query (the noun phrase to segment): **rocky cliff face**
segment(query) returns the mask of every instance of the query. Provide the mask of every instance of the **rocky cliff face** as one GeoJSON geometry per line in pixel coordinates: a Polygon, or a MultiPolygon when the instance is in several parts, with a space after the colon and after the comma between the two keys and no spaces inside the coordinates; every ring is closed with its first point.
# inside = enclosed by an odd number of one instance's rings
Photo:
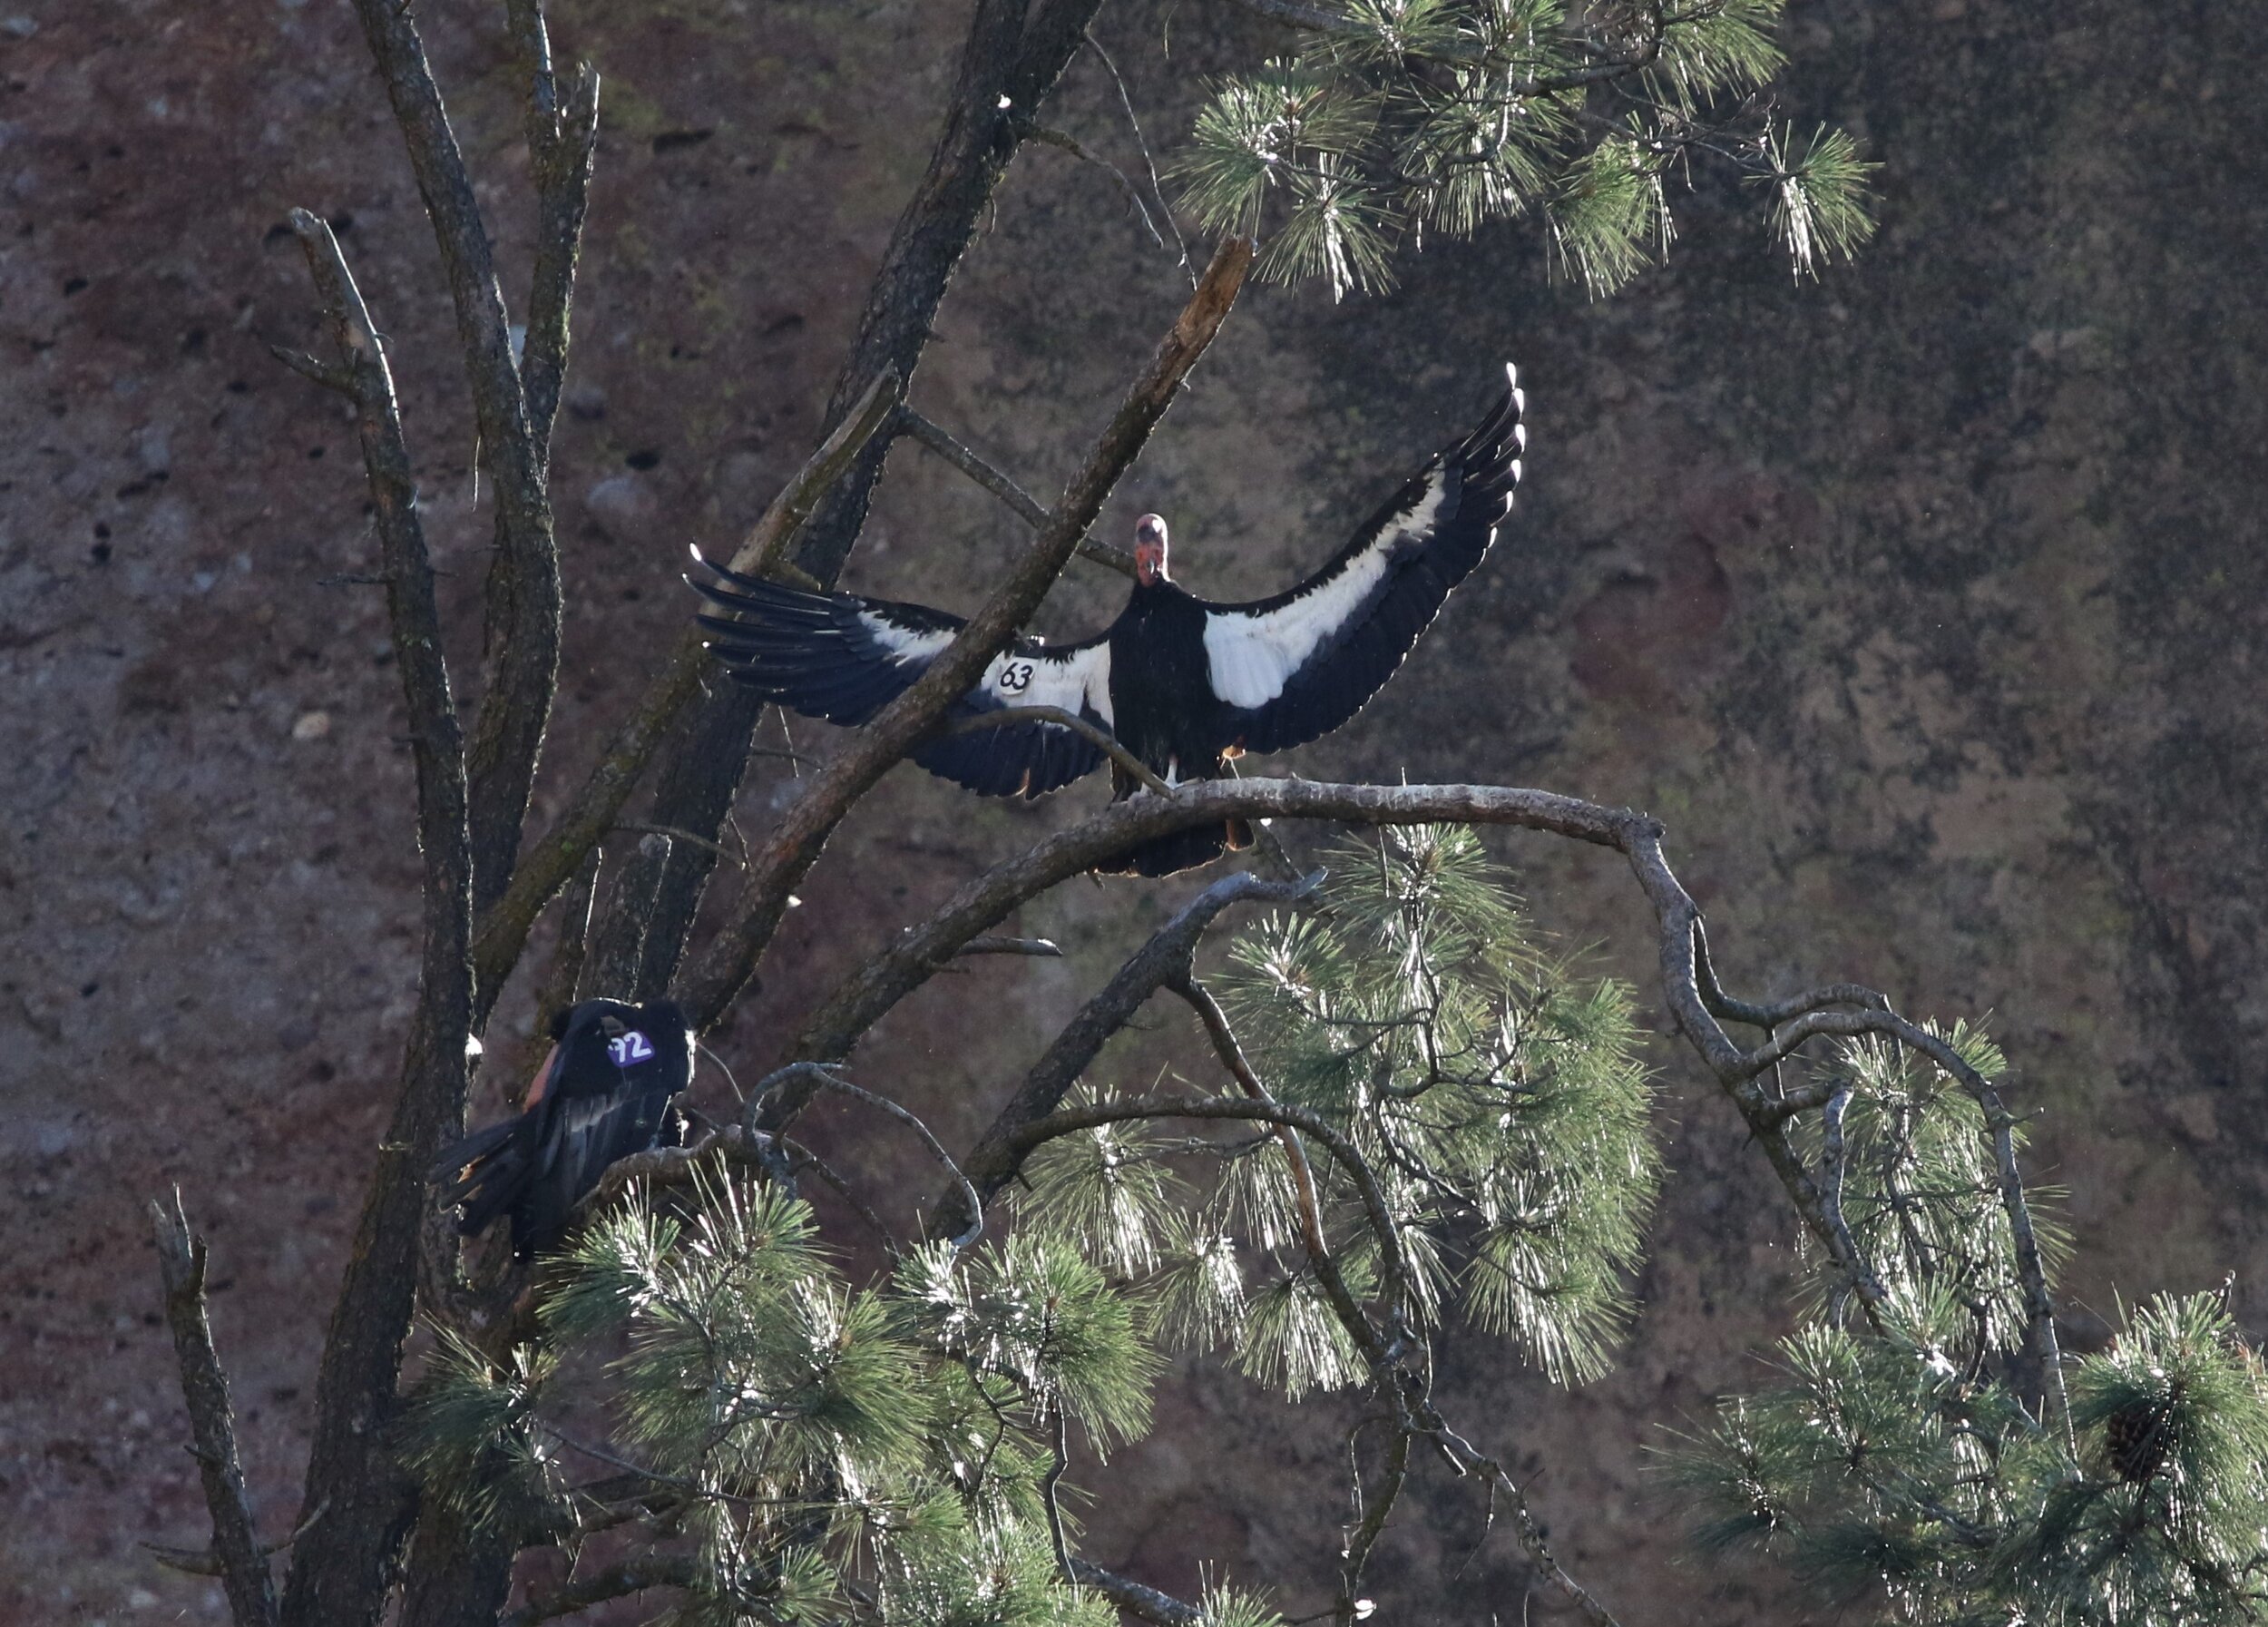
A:
{"type": "MultiPolygon", "coordinates": [[[[1173,520],[1178,568],[1202,592],[1261,592],[1334,546],[1352,512],[1521,363],[1533,425],[1529,483],[1501,551],[1364,719],[1290,765],[1310,775],[1491,779],[1651,809],[1707,911],[1721,965],[1755,994],[1836,976],[1889,989],[1911,1013],[1990,1019],[2036,1115],[2034,1172],[2069,1188],[2070,1334],[2094,1340],[2116,1297],[2239,1278],[2238,1312],[2257,1332],[2263,1112],[2267,202],[2243,95],[2263,48],[2234,7],[1823,0],[1797,6],[1787,108],[1843,123],[1882,161],[1883,234],[1855,268],[1793,282],[1746,201],[1705,181],[1667,270],[1607,306],[1548,284],[1533,230],[1501,229],[1408,265],[1383,299],[1254,291],[1112,514],[1173,520]]],[[[487,525],[448,310],[406,164],[349,16],[327,0],[235,1],[183,14],[134,0],[32,8],[0,21],[0,1500],[11,1619],[116,1622],[140,1611],[218,1615],[220,1594],[150,1566],[135,1540],[201,1541],[203,1529],[140,1206],[169,1182],[214,1235],[216,1324],[246,1419],[249,1467],[270,1527],[294,1507],[323,1321],[415,979],[415,872],[399,703],[369,563],[352,433],[338,407],[266,358],[316,337],[304,270],[280,221],[317,207],[338,230],[393,342],[446,593],[454,655],[476,673],[487,525]]],[[[605,135],[555,467],[573,595],[562,699],[537,818],[552,811],[687,612],[675,561],[687,540],[718,544],[747,525],[821,427],[816,416],[889,226],[925,160],[961,8],[881,2],[561,8],[562,53],[607,74],[605,135]]],[[[1669,1511],[1640,1470],[1656,1432],[1763,1374],[1752,1354],[1786,1322],[1794,1228],[1735,1122],[1677,1048],[1659,1048],[1673,1174],[1618,1375],[1571,1396],[1478,1340],[1450,1351],[1448,1401],[1531,1474],[1563,1557],[1626,1621],[1804,1619],[1759,1577],[1679,1563],[1669,1511]]],[[[1044,494],[1076,456],[1178,301],[1176,278],[1111,185],[1062,152],[1020,159],[915,386],[932,415],[1044,494]]],[[[1090,1516],[1090,1551],[1164,1586],[1211,1559],[1241,1581],[1319,1573],[1347,1419],[1281,1417],[1239,1379],[1180,1373],[1090,1516]]],[[[840,837],[727,1039],[759,1066],[781,1023],[976,864],[1062,818],[1067,809],[981,807],[900,770],[840,837]]],[[[1073,952],[1062,962],[990,965],[899,1012],[861,1066],[965,1141],[1059,1021],[1179,895],[1071,887],[1025,913],[1073,952]]],[[[1019,540],[992,500],[904,446],[851,571],[854,584],[966,605],[1019,540]]],[[[1475,1498],[1431,1485],[1396,1533],[1378,1594],[1390,1610],[1446,1576],[1455,1612],[1481,1622],[1519,1611],[1520,1570],[1475,1498]]],[[[435,47],[523,287],[528,195],[509,65],[493,17],[434,17],[435,47]]],[[[1537,915],[1651,989],[1647,919],[1627,875],[1539,837],[1507,842],[1537,915]]],[[[1106,16],[1103,33],[1166,141],[1195,72],[1266,44],[1264,27],[1184,5],[1106,16]]],[[[1050,121],[1130,162],[1108,81],[1075,64],[1050,121]]],[[[1058,592],[1049,626],[1091,626],[1117,582],[1084,574],[1058,592]]],[[[1176,1054],[1178,1018],[1106,1059],[1108,1078],[1176,1054]]],[[[743,799],[744,825],[787,794],[773,759],[743,799]]],[[[506,1031],[533,1024],[531,996],[509,994],[506,1031]]]]}

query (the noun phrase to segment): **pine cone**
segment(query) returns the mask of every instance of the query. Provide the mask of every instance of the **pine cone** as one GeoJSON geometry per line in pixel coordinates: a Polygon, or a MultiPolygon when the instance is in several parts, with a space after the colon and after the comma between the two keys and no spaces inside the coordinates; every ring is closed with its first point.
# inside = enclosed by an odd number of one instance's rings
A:
{"type": "Polygon", "coordinates": [[[2135,1484],[2148,1480],[2159,1471],[2165,1461],[2172,1406],[2169,1402],[2136,1403],[2112,1414],[2106,1422],[2106,1439],[2111,1465],[2123,1479],[2135,1484]]]}

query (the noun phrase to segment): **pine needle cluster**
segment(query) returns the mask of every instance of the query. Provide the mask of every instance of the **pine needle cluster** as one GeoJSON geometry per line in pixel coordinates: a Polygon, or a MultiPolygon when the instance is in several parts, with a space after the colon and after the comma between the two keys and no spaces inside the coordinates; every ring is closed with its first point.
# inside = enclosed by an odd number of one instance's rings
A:
{"type": "MultiPolygon", "coordinates": [[[[1799,1142],[1887,1295],[1870,1318],[1833,1268],[1825,1266],[1804,1328],[1780,1346],[1781,1387],[1721,1401],[1714,1423],[1669,1457],[1670,1475],[1693,1499],[1703,1549],[1760,1548],[1862,1619],[1958,1627],[2023,1622],[2052,1627],[2195,1627],[2259,1620],[2268,1610],[2268,1374],[2240,1338],[2220,1296],[2160,1297],[2135,1310],[2110,1350],[2027,1385],[2016,1256],[1982,1112],[1950,1077],[1892,1044],[1868,1039],[1845,1044],[1827,1072],[1834,1103],[1799,1142]]],[[[1958,1026],[1945,1036],[1970,1065],[1991,1079],[2004,1063],[1981,1034],[1958,1026]]]]}
{"type": "Polygon", "coordinates": [[[636,1191],[553,1260],[537,1309],[543,1345],[494,1364],[460,1338],[443,1338],[404,1420],[405,1455],[427,1490],[477,1525],[504,1525],[519,1541],[565,1541],[614,1517],[591,1487],[628,1468],[640,1503],[698,1545],[702,1580],[674,1612],[683,1623],[861,1622],[987,1627],[1110,1627],[1116,1612],[1061,1580],[1045,1503],[1060,1416],[1104,1442],[1144,1430],[1155,1360],[1136,1335],[1131,1310],[1096,1269],[1060,1244],[1034,1238],[969,1258],[943,1247],[913,1253],[881,1288],[851,1287],[819,1250],[808,1206],[777,1189],[721,1171],[706,1175],[689,1215],[665,1215],[636,1191]],[[574,1425],[595,1387],[611,1415],[594,1440],[574,1425]],[[571,1381],[595,1366],[597,1385],[571,1381]]]}
{"type": "MultiPolygon", "coordinates": [[[[1468,828],[1410,827],[1335,855],[1317,912],[1263,919],[1233,942],[1222,1000],[1272,1095],[1316,1114],[1347,1139],[1383,1199],[1408,1292],[1381,1312],[1422,1336],[1452,1316],[1510,1340],[1553,1378],[1572,1383],[1601,1373],[1630,1313],[1624,1277],[1637,1262],[1660,1169],[1649,1126],[1651,1099],[1626,988],[1609,980],[1586,980],[1540,951],[1501,873],[1468,828]]],[[[1273,1134],[1210,1143],[1219,1171],[1198,1187],[1166,1167],[1178,1145],[1152,1128],[1119,1125],[1054,1142],[1034,1161],[1027,1223],[1063,1238],[1138,1282],[1157,1336],[1171,1348],[1229,1348],[1239,1368],[1290,1397],[1362,1383],[1368,1370],[1309,1253],[1297,1172],[1273,1134]]],[[[1382,1302],[1388,1284],[1382,1243],[1353,1173],[1310,1140],[1305,1151],[1327,1251],[1357,1300],[1382,1302]]]]}
{"type": "Polygon", "coordinates": [[[1217,83],[1174,169],[1187,205],[1208,229],[1264,234],[1260,273],[1282,282],[1323,278],[1334,295],[1390,286],[1394,251],[1433,232],[1465,238],[1488,222],[1539,212],[1547,223],[1556,267],[1601,297],[1665,255],[1675,234],[1667,188],[1696,155],[1722,159],[1770,197],[1770,226],[1799,275],[1855,250],[1872,231],[1865,163],[1846,132],[1821,128],[1806,140],[1762,103],[1763,91],[1785,61],[1774,38],[1785,0],[1620,0],[1571,8],[1556,0],[1324,0],[1295,55],[1217,83]]]}

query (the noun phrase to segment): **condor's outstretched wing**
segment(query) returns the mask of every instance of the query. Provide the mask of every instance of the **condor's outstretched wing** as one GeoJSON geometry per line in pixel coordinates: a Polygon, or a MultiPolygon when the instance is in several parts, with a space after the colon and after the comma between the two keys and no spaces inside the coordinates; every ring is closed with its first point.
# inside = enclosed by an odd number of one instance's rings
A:
{"type": "MultiPolygon", "coordinates": [[[[805,592],[730,571],[696,553],[707,577],[688,576],[689,584],[732,616],[702,615],[698,620],[714,637],[709,649],[731,668],[735,678],[798,712],[847,726],[863,725],[923,674],[964,624],[961,619],[924,607],[842,593],[805,592]]],[[[930,739],[909,753],[919,766],[983,795],[1037,797],[1083,777],[1102,763],[1104,753],[1085,738],[1056,724],[1024,722],[930,739]]],[[[1110,656],[1107,635],[1053,648],[1036,639],[1020,638],[989,665],[980,681],[946,711],[949,721],[1011,707],[1053,706],[1110,728],[1110,656]]]]}
{"type": "Polygon", "coordinates": [[[1510,507],[1525,437],[1516,368],[1506,367],[1507,391],[1476,431],[1434,457],[1371,518],[1345,548],[1306,582],[1283,594],[1245,604],[1208,604],[1205,640],[1211,685],[1221,708],[1222,745],[1262,752],[1283,750],[1315,739],[1350,720],[1394,671],[1455,586],[1478,564],[1510,507]]]}

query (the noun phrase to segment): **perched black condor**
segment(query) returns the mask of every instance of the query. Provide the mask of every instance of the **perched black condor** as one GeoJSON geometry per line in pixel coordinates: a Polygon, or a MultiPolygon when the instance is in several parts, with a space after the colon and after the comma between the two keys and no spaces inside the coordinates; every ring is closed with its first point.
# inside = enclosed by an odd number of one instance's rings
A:
{"type": "Polygon", "coordinates": [[[610,999],[591,999],[561,1011],[551,1024],[553,1043],[519,1116],[478,1131],[447,1150],[428,1172],[446,1205],[461,1205],[460,1231],[478,1234],[500,1215],[510,1215],[515,1252],[523,1259],[557,1243],[579,1202],[596,1188],[607,1168],[624,1157],[680,1140],[683,1123],[670,1103],[690,1081],[693,1040],[679,1006],[665,998],[640,1007],[610,999]]]}
{"type": "MultiPolygon", "coordinates": [[[[1016,706],[1055,706],[1109,730],[1131,753],[1168,783],[1220,777],[1227,758],[1302,745],[1347,722],[1392,675],[1453,589],[1478,564],[1510,508],[1525,437],[1516,370],[1507,366],[1507,390],[1478,428],[1430,460],[1315,573],[1293,590],[1249,603],[1217,603],[1193,596],[1169,579],[1166,521],[1148,514],[1135,526],[1136,584],[1126,608],[1107,632],[1065,646],[1019,636],[946,714],[947,721],[1016,706]]],[[[862,725],[918,679],[964,624],[961,619],[929,608],[843,593],[803,592],[725,569],[695,554],[712,579],[688,581],[729,616],[701,615],[714,652],[741,681],[797,711],[844,725],[862,725]]],[[[1027,721],[927,739],[909,753],[921,767],[984,795],[1037,798],[1086,775],[1107,759],[1095,743],[1056,723],[1027,721]]],[[[1133,848],[1106,867],[1119,873],[1165,877],[1250,842],[1242,820],[1172,834],[1133,848]]],[[[1114,765],[1114,797],[1133,795],[1140,782],[1114,765]]]]}

